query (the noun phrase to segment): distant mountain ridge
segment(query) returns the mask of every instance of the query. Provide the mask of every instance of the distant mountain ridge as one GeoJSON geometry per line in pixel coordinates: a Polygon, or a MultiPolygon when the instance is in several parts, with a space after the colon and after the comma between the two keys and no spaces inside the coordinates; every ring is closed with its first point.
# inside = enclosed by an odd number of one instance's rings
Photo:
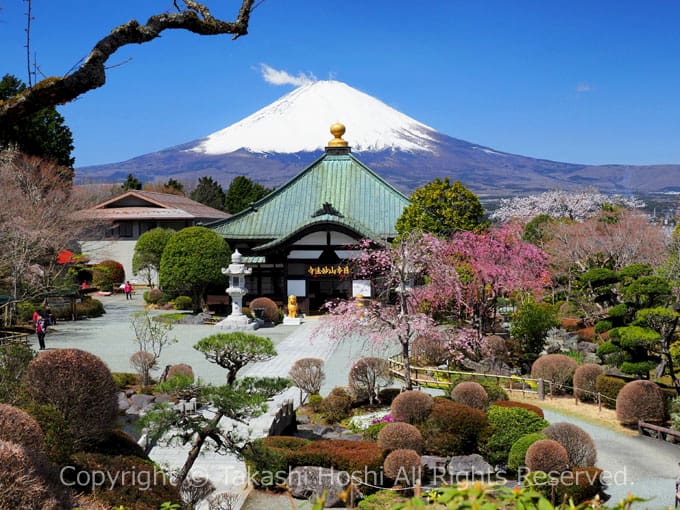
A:
{"type": "Polygon", "coordinates": [[[339,121],[347,126],[346,139],[359,159],[394,185],[407,193],[437,177],[451,177],[482,196],[500,196],[517,195],[554,189],[579,189],[591,186],[608,193],[680,192],[680,165],[653,165],[649,166],[611,165],[592,166],[550,161],[502,152],[445,135],[366,94],[338,81],[316,81],[302,86],[240,121],[201,139],[117,163],[77,168],[77,181],[123,181],[130,172],[143,181],[175,179],[192,182],[207,174],[225,186],[236,176],[245,175],[267,186],[278,186],[302,170],[319,156],[331,136],[328,130],[332,123],[339,121]]]}

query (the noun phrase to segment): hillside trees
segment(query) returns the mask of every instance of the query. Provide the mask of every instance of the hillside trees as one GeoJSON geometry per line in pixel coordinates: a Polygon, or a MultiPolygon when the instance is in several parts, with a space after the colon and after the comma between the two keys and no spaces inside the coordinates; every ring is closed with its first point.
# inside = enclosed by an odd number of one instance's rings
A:
{"type": "Polygon", "coordinates": [[[255,0],[242,0],[236,18],[232,21],[227,21],[214,17],[205,3],[192,0],[181,0],[173,3],[178,12],[165,12],[151,16],[145,24],[140,24],[136,19],[114,28],[107,36],[97,42],[80,66],[72,72],[60,77],[48,77],[31,87],[4,100],[0,100],[0,125],[11,125],[48,107],[52,107],[69,102],[88,91],[104,85],[108,60],[119,48],[132,44],[141,44],[157,39],[165,30],[183,30],[200,35],[212,35],[231,34],[236,38],[247,34],[251,14],[255,0]]]}
{"type": "Polygon", "coordinates": [[[485,211],[477,196],[468,190],[458,181],[451,184],[448,177],[442,180],[438,178],[431,182],[415,190],[410,198],[412,203],[407,206],[395,225],[397,232],[401,235],[415,231],[427,232],[440,236],[447,237],[458,231],[484,231],[488,226],[488,222],[484,221],[485,211]]]}
{"type": "Polygon", "coordinates": [[[224,209],[231,214],[235,214],[247,208],[251,203],[259,200],[271,192],[271,190],[266,188],[260,184],[254,182],[250,179],[244,176],[237,176],[231,181],[230,185],[225,194],[224,209]]]}
{"type": "Polygon", "coordinates": [[[209,176],[200,177],[197,186],[191,193],[189,197],[193,200],[218,210],[225,210],[226,196],[221,185],[209,176]]]}
{"type": "Polygon", "coordinates": [[[142,190],[142,182],[136,177],[133,174],[129,173],[126,178],[126,179],[121,186],[122,191],[127,192],[127,191],[142,190]]]}
{"type": "Polygon", "coordinates": [[[205,227],[196,226],[183,229],[175,233],[167,243],[161,257],[159,279],[161,287],[179,294],[191,295],[196,311],[206,308],[206,292],[210,285],[226,285],[226,277],[222,274],[221,269],[229,265],[231,257],[231,251],[225,240],[215,232],[205,227]]]}
{"type": "Polygon", "coordinates": [[[135,274],[141,274],[146,280],[149,287],[153,287],[155,280],[155,275],[159,272],[161,259],[164,250],[166,245],[176,231],[159,227],[148,231],[140,236],[135,245],[132,263],[132,269],[135,274]]]}

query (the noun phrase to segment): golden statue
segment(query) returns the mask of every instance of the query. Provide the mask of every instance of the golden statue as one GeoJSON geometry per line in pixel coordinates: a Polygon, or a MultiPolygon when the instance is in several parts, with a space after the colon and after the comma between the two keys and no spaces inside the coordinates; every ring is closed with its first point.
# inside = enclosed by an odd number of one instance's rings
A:
{"type": "Polygon", "coordinates": [[[289,318],[293,318],[297,317],[297,299],[295,295],[290,295],[288,298],[288,303],[287,307],[288,311],[288,316],[289,318]]]}

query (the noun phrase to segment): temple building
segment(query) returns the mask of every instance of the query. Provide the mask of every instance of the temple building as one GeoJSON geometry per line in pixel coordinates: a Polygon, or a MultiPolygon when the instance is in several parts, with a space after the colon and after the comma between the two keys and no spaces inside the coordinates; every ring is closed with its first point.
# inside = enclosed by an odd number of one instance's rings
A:
{"type": "Polygon", "coordinates": [[[390,240],[396,236],[395,223],[409,202],[408,198],[354,157],[347,142],[342,138],[346,128],[341,124],[334,124],[330,129],[334,137],[328,144],[323,155],[289,181],[262,199],[251,204],[249,208],[231,217],[207,225],[225,238],[232,250],[238,250],[252,269],[252,274],[247,278],[248,298],[266,296],[284,304],[288,295],[296,295],[301,313],[314,313],[328,300],[334,298],[347,298],[360,294],[367,296],[371,294],[370,282],[352,279],[349,262],[357,252],[351,248],[361,239],[390,240]]]}

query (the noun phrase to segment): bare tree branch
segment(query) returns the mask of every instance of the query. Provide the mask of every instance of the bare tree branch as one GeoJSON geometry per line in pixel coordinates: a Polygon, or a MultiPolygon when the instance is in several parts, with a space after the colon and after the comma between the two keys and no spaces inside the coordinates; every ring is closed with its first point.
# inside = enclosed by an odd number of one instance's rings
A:
{"type": "Polygon", "coordinates": [[[111,33],[96,44],[81,66],[71,74],[61,77],[51,77],[44,79],[17,95],[0,102],[0,123],[10,123],[36,112],[46,107],[67,103],[90,90],[100,87],[106,82],[105,63],[121,47],[132,44],[143,44],[156,38],[165,30],[185,30],[200,35],[212,35],[233,34],[233,39],[247,34],[251,11],[255,0],[242,0],[237,18],[233,21],[226,21],[213,17],[207,6],[192,0],[182,0],[186,8],[176,13],[164,13],[151,16],[143,26],[138,21],[132,20],[113,29],[111,33]]]}

